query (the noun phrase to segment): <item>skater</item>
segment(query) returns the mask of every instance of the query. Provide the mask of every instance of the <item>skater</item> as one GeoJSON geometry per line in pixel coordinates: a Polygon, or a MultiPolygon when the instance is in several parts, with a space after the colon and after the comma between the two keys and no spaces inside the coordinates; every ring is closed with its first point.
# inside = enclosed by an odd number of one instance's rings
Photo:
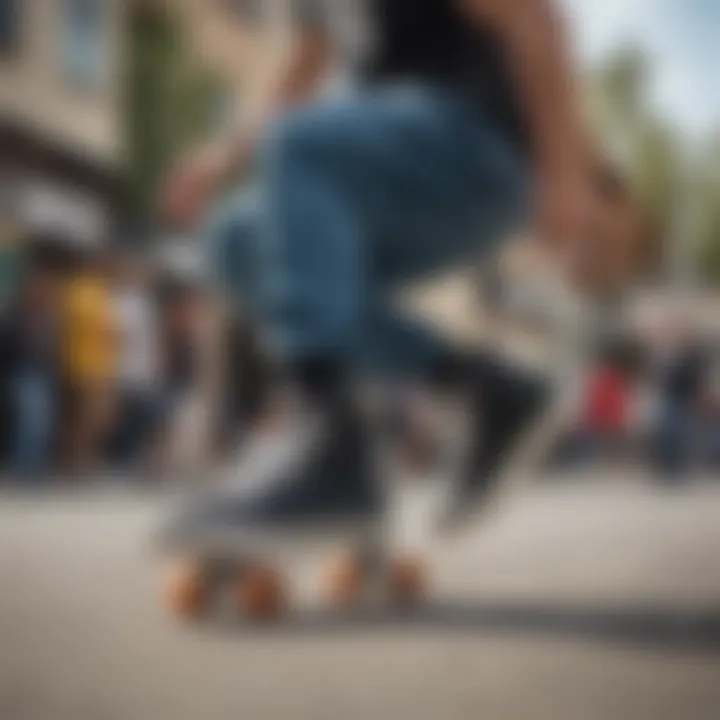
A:
{"type": "Polygon", "coordinates": [[[581,122],[572,67],[562,23],[552,0],[369,0],[352,4],[331,0],[297,0],[291,4],[297,31],[290,58],[271,101],[232,133],[184,159],[170,175],[164,197],[166,216],[176,224],[196,225],[227,178],[257,161],[259,184],[252,193],[226,197],[204,226],[203,238],[225,285],[258,320],[278,371],[282,411],[245,445],[244,458],[233,469],[238,487],[251,486],[255,492],[192,512],[177,525],[185,531],[208,522],[263,529],[329,521],[345,527],[375,521],[383,506],[369,463],[368,441],[353,392],[355,373],[370,367],[395,377],[462,378],[485,418],[486,431],[457,483],[447,522],[459,524],[482,497],[515,439],[544,405],[545,383],[522,375],[488,354],[460,358],[424,329],[410,324],[391,311],[391,293],[406,283],[496,250],[506,237],[530,221],[536,238],[570,257],[583,231],[593,194],[591,159],[581,122]],[[338,70],[353,80],[340,92],[321,92],[338,70]]]}
{"type": "Polygon", "coordinates": [[[158,388],[160,377],[160,350],[157,338],[159,325],[150,288],[150,278],[140,258],[126,252],[119,253],[113,262],[111,289],[115,307],[117,324],[117,353],[115,389],[117,395],[115,425],[110,435],[109,456],[114,467],[121,470],[141,469],[148,463],[148,456],[158,429],[160,409],[160,401],[158,388]]]}

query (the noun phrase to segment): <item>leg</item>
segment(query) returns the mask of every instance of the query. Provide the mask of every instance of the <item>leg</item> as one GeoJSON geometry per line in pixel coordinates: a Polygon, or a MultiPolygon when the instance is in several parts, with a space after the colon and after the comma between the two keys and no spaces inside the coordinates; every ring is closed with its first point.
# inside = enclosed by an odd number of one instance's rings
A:
{"type": "Polygon", "coordinates": [[[296,522],[299,528],[321,527],[331,519],[363,533],[375,528],[384,499],[376,481],[361,414],[344,386],[344,372],[330,372],[316,385],[317,370],[331,365],[342,369],[359,358],[365,345],[380,343],[379,335],[398,338],[397,324],[383,320],[384,298],[405,281],[467,260],[474,251],[498,242],[519,218],[524,198],[524,165],[518,154],[496,133],[477,110],[436,91],[416,89],[362,95],[306,108],[281,121],[269,135],[265,159],[265,187],[260,210],[257,276],[271,342],[304,391],[292,396],[288,416],[272,428],[273,442],[260,438],[247,454],[252,463],[237,462],[237,482],[266,489],[230,504],[223,497],[178,519],[166,532],[167,543],[177,544],[211,524],[227,524],[251,534],[254,528],[286,527],[296,522]]]}
{"type": "Polygon", "coordinates": [[[114,410],[112,391],[105,380],[88,380],[78,383],[73,433],[71,444],[71,471],[80,475],[96,470],[107,441],[109,429],[112,425],[114,410]]]}
{"type": "Polygon", "coordinates": [[[409,89],[326,102],[291,115],[270,131],[265,156],[265,188],[226,198],[206,226],[210,262],[217,280],[256,317],[267,312],[271,333],[282,353],[291,356],[322,354],[353,356],[371,347],[374,362],[398,370],[425,364],[443,347],[432,333],[390,311],[384,299],[403,282],[467,260],[475,253],[495,246],[520,220],[525,196],[525,169],[521,157],[487,124],[481,112],[427,90],[409,89]]]}
{"type": "Polygon", "coordinates": [[[109,435],[108,450],[107,450],[109,462],[122,466],[126,465],[128,458],[128,454],[127,450],[130,436],[132,435],[134,428],[134,421],[132,407],[131,393],[127,390],[122,390],[118,393],[117,400],[116,411],[113,425],[109,435]]]}
{"type": "Polygon", "coordinates": [[[267,159],[266,243],[263,247],[270,315],[276,341],[288,357],[328,353],[353,358],[365,344],[379,342],[374,335],[395,336],[397,323],[381,320],[377,300],[405,281],[468,260],[474,252],[498,243],[520,218],[525,196],[525,173],[522,159],[485,121],[480,112],[428,90],[415,89],[366,95],[304,109],[281,123],[271,135],[267,159]]]}
{"type": "Polygon", "coordinates": [[[150,445],[156,424],[156,401],[151,391],[127,390],[119,395],[117,407],[116,426],[112,434],[109,453],[111,461],[126,469],[143,460],[146,448],[150,445]]]}
{"type": "Polygon", "coordinates": [[[16,401],[17,415],[14,465],[17,471],[24,474],[43,472],[47,469],[47,464],[50,447],[53,413],[51,388],[49,380],[39,373],[26,373],[16,380],[16,401]]]}
{"type": "Polygon", "coordinates": [[[259,302],[258,274],[260,270],[259,263],[260,198],[258,192],[253,190],[244,190],[232,194],[221,201],[209,216],[203,231],[206,255],[206,265],[212,281],[226,292],[235,306],[245,308],[252,312],[257,311],[259,302]]]}
{"type": "Polygon", "coordinates": [[[662,405],[657,429],[655,435],[656,459],[664,480],[668,482],[677,482],[682,474],[686,457],[683,410],[678,404],[669,399],[665,399],[662,405]]]}

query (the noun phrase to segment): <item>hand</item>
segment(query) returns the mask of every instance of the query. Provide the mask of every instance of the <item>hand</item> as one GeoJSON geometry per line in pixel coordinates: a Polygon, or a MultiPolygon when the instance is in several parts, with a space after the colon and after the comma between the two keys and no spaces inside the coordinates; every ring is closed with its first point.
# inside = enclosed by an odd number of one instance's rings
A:
{"type": "Polygon", "coordinates": [[[232,154],[227,146],[217,144],[194,152],[185,157],[171,172],[166,182],[162,198],[162,211],[165,218],[173,224],[185,228],[194,226],[200,221],[209,198],[230,172],[232,154]]]}
{"type": "Polygon", "coordinates": [[[615,283],[618,270],[618,258],[616,248],[618,237],[608,222],[614,210],[603,203],[592,180],[591,174],[579,168],[567,168],[548,171],[539,175],[535,235],[555,257],[567,279],[579,290],[592,293],[607,290],[615,283]]]}
{"type": "Polygon", "coordinates": [[[550,167],[540,171],[538,176],[536,194],[536,212],[534,234],[546,247],[563,255],[570,251],[587,230],[596,194],[592,186],[590,175],[581,168],[550,167]]]}

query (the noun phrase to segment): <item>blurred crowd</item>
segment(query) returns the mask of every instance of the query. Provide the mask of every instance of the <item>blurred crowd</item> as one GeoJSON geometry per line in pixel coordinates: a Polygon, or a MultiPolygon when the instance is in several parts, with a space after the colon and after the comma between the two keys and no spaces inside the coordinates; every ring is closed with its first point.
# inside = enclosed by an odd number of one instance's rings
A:
{"type": "Polygon", "coordinates": [[[69,248],[41,240],[33,244],[14,293],[3,310],[0,331],[0,403],[3,464],[13,477],[39,478],[52,473],[76,478],[109,469],[137,473],[185,464],[200,434],[202,332],[208,304],[197,284],[185,278],[164,277],[142,256],[130,250],[69,248]]]}
{"type": "MultiPolygon", "coordinates": [[[[167,272],[139,251],[122,247],[78,248],[40,239],[32,244],[18,282],[0,317],[0,456],[4,473],[23,483],[54,476],[72,479],[106,474],[135,479],[172,477],[204,467],[236,449],[239,436],[263,407],[263,392],[271,382],[251,330],[240,318],[216,325],[218,305],[195,276],[167,272]],[[210,345],[222,351],[209,359],[210,345]],[[220,335],[208,331],[212,326],[221,329],[220,335]]],[[[643,463],[668,480],[679,480],[690,468],[720,468],[720,355],[718,345],[683,319],[668,316],[650,328],[607,334],[595,346],[576,420],[560,443],[558,459],[566,467],[611,461],[643,463]]],[[[407,429],[421,424],[408,417],[407,429]]]]}
{"type": "Polygon", "coordinates": [[[669,481],[681,480],[690,469],[720,469],[720,387],[718,383],[719,358],[717,343],[693,328],[691,323],[677,317],[669,317],[650,330],[605,339],[597,349],[588,377],[575,426],[562,452],[566,461],[588,463],[601,459],[639,462],[649,465],[659,477],[669,481]]]}

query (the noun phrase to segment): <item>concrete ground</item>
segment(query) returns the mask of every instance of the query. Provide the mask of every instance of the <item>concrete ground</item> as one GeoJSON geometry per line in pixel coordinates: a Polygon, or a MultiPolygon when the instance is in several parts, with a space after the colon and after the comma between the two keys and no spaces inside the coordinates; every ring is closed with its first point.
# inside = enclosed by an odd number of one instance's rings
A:
{"type": "Polygon", "coordinates": [[[163,613],[157,602],[158,568],[145,543],[163,501],[129,493],[0,499],[0,719],[5,720],[231,720],[410,718],[414,720],[510,720],[718,720],[720,709],[720,483],[699,481],[683,492],[663,491],[610,474],[581,482],[565,480],[534,486],[506,503],[469,537],[432,547],[430,562],[435,578],[426,608],[406,618],[375,610],[347,619],[322,610],[312,596],[317,557],[301,561],[291,572],[308,601],[295,617],[274,628],[188,627],[163,613]]]}

